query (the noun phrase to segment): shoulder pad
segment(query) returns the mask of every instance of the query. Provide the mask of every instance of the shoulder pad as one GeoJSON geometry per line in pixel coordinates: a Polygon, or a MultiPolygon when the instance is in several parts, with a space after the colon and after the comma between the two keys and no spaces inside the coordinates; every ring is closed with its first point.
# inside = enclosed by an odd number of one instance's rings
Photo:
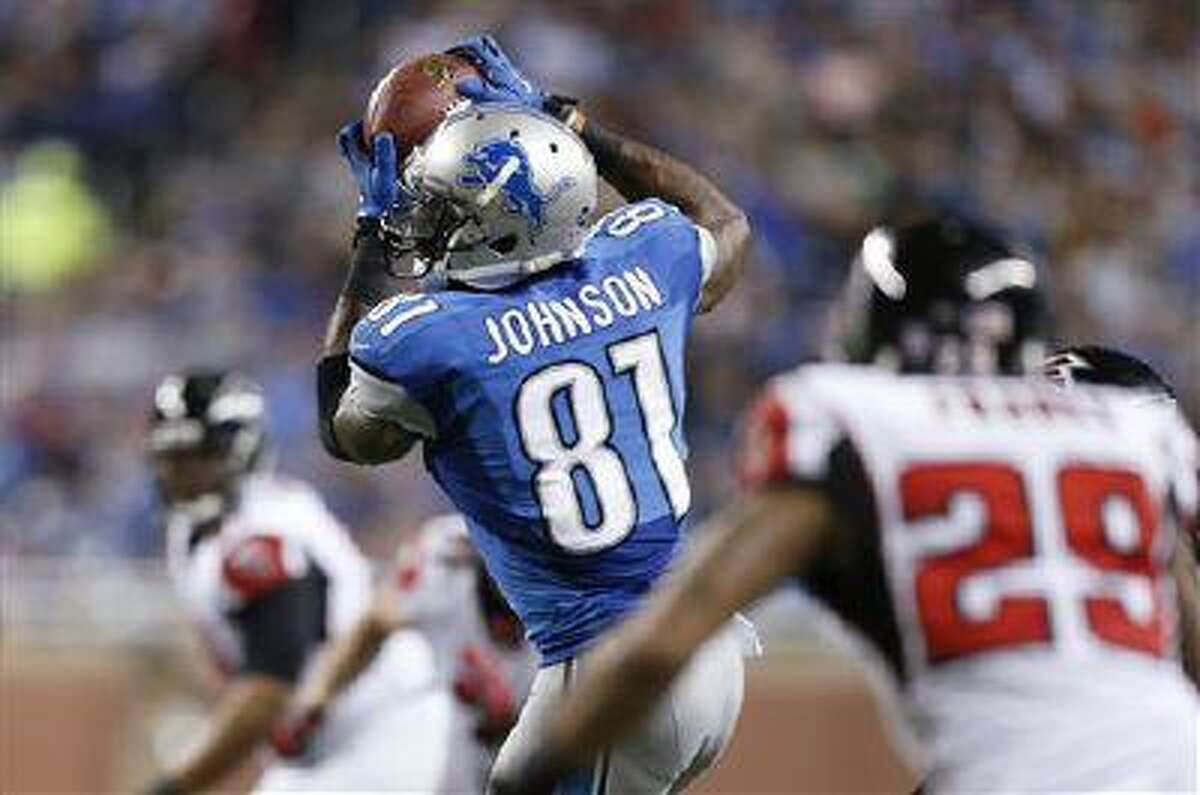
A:
{"type": "Polygon", "coordinates": [[[415,622],[429,625],[450,623],[446,618],[471,607],[460,602],[455,595],[462,592],[453,586],[460,571],[471,571],[455,567],[425,533],[419,532],[400,545],[390,574],[391,586],[405,613],[415,622]]]}
{"type": "Polygon", "coordinates": [[[589,234],[584,254],[609,267],[625,268],[633,258],[664,286],[672,304],[684,304],[694,311],[699,302],[701,289],[711,269],[711,246],[706,247],[704,241],[712,237],[675,206],[656,198],[651,198],[617,208],[598,221],[589,234]]]}
{"type": "Polygon", "coordinates": [[[449,366],[460,337],[446,324],[452,317],[454,293],[443,294],[398,295],[381,302],[356,325],[352,335],[349,352],[352,360],[366,371],[377,377],[396,382],[420,396],[423,389],[437,382],[449,366]]]}
{"type": "Polygon", "coordinates": [[[665,231],[671,228],[677,228],[681,222],[690,227],[694,226],[693,222],[674,205],[657,198],[650,198],[619,207],[609,212],[595,223],[589,234],[589,239],[597,237],[624,239],[654,231],[665,231]]]}
{"type": "Polygon", "coordinates": [[[421,579],[429,576],[426,572],[436,569],[455,568],[474,561],[475,553],[464,518],[456,514],[446,514],[433,517],[422,524],[415,534],[400,544],[396,552],[394,571],[397,585],[405,589],[414,589],[421,579]]]}
{"type": "Polygon", "coordinates": [[[436,316],[444,310],[445,297],[421,293],[417,294],[399,294],[388,298],[375,305],[356,325],[352,335],[351,350],[361,347],[376,346],[410,335],[436,322],[436,316]]]}
{"type": "Polygon", "coordinates": [[[829,456],[847,433],[835,413],[828,408],[818,389],[814,388],[805,367],[771,380],[752,406],[744,424],[739,454],[739,473],[744,484],[752,488],[789,480],[823,480],[828,473],[829,456]]]}
{"type": "Polygon", "coordinates": [[[778,396],[771,390],[766,390],[756,399],[747,413],[743,427],[738,462],[739,475],[744,484],[751,486],[788,479],[789,475],[787,463],[787,436],[790,422],[787,411],[778,396]]]}
{"type": "Polygon", "coordinates": [[[221,566],[222,581],[244,602],[254,601],[290,581],[303,575],[306,569],[303,553],[280,536],[260,534],[239,539],[225,552],[221,566]]]}

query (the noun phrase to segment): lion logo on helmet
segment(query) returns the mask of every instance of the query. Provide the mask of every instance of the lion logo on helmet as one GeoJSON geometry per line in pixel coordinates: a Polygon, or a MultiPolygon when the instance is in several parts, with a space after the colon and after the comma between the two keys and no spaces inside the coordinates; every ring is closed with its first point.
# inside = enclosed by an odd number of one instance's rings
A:
{"type": "Polygon", "coordinates": [[[500,183],[498,189],[504,200],[506,210],[523,217],[528,221],[530,236],[535,235],[542,227],[546,208],[574,185],[574,181],[569,177],[560,178],[549,191],[543,192],[535,184],[529,158],[524,149],[514,141],[502,139],[479,144],[463,159],[472,171],[459,177],[459,184],[464,187],[486,188],[496,182],[500,183]]]}

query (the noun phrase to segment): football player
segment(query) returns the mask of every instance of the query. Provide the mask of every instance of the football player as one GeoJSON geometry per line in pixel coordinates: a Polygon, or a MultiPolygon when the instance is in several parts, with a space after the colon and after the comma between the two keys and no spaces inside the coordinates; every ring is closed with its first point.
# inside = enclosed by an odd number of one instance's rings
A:
{"type": "Polygon", "coordinates": [[[513,725],[536,668],[535,656],[524,640],[520,623],[497,590],[470,543],[465,521],[453,514],[428,520],[413,538],[402,545],[390,573],[378,587],[372,609],[324,655],[300,685],[289,726],[288,742],[298,753],[330,705],[347,686],[368,669],[392,633],[407,627],[421,632],[432,644],[442,687],[454,692],[458,700],[450,744],[456,751],[439,790],[446,792],[483,792],[496,749],[513,725]]]}
{"type": "Polygon", "coordinates": [[[748,494],[714,520],[695,555],[596,653],[563,704],[543,747],[518,763],[518,792],[537,792],[593,749],[615,741],[645,714],[699,646],[734,612],[796,575],[867,636],[890,664],[930,759],[927,789],[944,792],[1146,790],[1194,791],[1197,694],[1179,666],[1179,633],[1197,638],[1196,626],[1179,625],[1170,566],[1177,532],[1197,518],[1196,437],[1177,412],[1158,410],[1127,390],[1081,385],[1065,393],[1041,378],[1038,270],[988,231],[957,218],[941,217],[897,229],[879,228],[867,235],[840,311],[839,354],[853,363],[808,365],[771,380],[751,416],[743,460],[748,494]]]}
{"type": "MultiPolygon", "coordinates": [[[[318,376],[321,435],[330,453],[343,460],[375,465],[403,457],[420,440],[428,470],[465,518],[478,551],[542,657],[531,694],[493,769],[494,782],[508,779],[508,757],[537,744],[549,704],[574,678],[577,658],[634,606],[673,560],[682,539],[692,497],[684,463],[685,351],[694,315],[714,308],[734,284],[750,242],[746,215],[708,179],[678,159],[584,120],[578,109],[533,87],[487,36],[453,50],[476,63],[484,78],[460,88],[478,101],[450,116],[397,168],[394,143],[387,134],[375,137],[370,154],[363,150],[358,125],[345,129],[339,141],[361,188],[358,229],[350,273],[332,317],[318,376]],[[412,250],[426,290],[387,298],[390,251],[412,250]],[[597,171],[632,202],[595,221],[597,171]]],[[[740,708],[742,689],[741,641],[733,625],[701,651],[642,732],[600,757],[577,787],[640,793],[677,791],[713,762],[724,748],[740,708]]]]}
{"type": "MultiPolygon", "coordinates": [[[[172,584],[226,682],[209,731],[150,791],[161,793],[206,792],[252,755],[283,717],[296,681],[329,642],[348,630],[368,607],[372,591],[369,565],[311,487],[264,471],[263,397],[257,387],[233,373],[195,371],[166,377],[155,391],[148,445],[166,508],[168,569],[172,584]]],[[[431,793],[437,785],[450,750],[451,696],[436,684],[432,650],[420,634],[405,632],[390,636],[375,665],[330,707],[305,759],[272,759],[257,785],[260,791],[311,789],[331,791],[400,789],[431,793]]]]}

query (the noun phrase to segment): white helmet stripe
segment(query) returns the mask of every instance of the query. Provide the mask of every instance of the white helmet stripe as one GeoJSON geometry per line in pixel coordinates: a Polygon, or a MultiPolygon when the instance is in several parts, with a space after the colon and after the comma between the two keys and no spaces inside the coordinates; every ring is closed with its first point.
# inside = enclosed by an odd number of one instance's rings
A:
{"type": "Polygon", "coordinates": [[[492,202],[500,191],[520,168],[520,160],[515,157],[509,157],[494,179],[489,182],[482,192],[477,195],[473,203],[481,210],[492,202]]]}

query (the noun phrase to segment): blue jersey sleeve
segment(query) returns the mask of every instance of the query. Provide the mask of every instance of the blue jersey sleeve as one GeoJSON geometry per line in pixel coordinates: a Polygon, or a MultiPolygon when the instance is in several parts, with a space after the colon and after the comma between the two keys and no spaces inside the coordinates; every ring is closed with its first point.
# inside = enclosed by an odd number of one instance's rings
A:
{"type": "Polygon", "coordinates": [[[352,335],[349,353],[353,363],[375,377],[399,387],[406,399],[415,401],[431,415],[440,429],[448,417],[450,388],[456,369],[455,322],[442,297],[419,294],[392,297],[382,302],[357,324],[352,335]]]}
{"type": "Polygon", "coordinates": [[[666,285],[672,303],[684,303],[694,311],[699,305],[701,292],[715,261],[715,243],[710,232],[698,225],[676,207],[662,200],[652,198],[617,208],[599,221],[593,234],[593,242],[599,247],[628,254],[631,248],[638,265],[650,269],[656,282],[666,285]]]}

